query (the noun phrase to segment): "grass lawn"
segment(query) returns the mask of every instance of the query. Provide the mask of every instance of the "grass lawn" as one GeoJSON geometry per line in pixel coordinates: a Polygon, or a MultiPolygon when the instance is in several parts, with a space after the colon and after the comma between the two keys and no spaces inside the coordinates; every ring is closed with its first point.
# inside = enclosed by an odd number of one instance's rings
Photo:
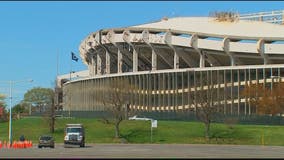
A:
{"type": "MultiPolygon", "coordinates": [[[[231,128],[224,124],[214,123],[211,126],[211,139],[207,142],[204,137],[204,127],[203,123],[197,122],[169,121],[158,121],[158,128],[153,128],[152,137],[152,143],[164,144],[167,143],[205,144],[205,143],[214,144],[235,144],[258,145],[273,145],[284,146],[284,127],[282,126],[249,125],[235,125],[231,128]]],[[[56,143],[63,143],[65,123],[81,123],[85,126],[86,136],[86,143],[121,143],[112,137],[114,137],[114,125],[104,123],[101,119],[63,118],[56,119],[55,133],[51,134],[55,137],[56,143]]],[[[18,140],[21,134],[24,134],[27,139],[31,140],[37,144],[38,138],[41,134],[50,134],[47,122],[42,117],[27,117],[19,120],[14,120],[12,124],[13,126],[13,139],[18,140]]],[[[132,121],[126,120],[121,123],[121,135],[130,143],[151,143],[151,121],[132,121]]],[[[8,128],[9,122],[0,123],[0,141],[8,140],[8,128]]]]}

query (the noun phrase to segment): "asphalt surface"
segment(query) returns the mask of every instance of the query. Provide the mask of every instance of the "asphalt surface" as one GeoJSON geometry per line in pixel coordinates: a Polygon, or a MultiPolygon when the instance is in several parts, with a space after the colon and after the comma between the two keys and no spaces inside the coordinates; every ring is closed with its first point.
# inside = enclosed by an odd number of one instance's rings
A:
{"type": "Polygon", "coordinates": [[[0,149],[0,158],[45,158],[103,158],[174,158],[172,159],[179,158],[284,158],[284,146],[271,146],[227,145],[218,145],[196,144],[86,144],[86,147],[82,148],[77,147],[77,146],[69,148],[64,148],[62,144],[56,144],[54,149],[49,148],[45,148],[39,149],[36,145],[31,148],[23,149],[8,149],[4,148],[0,149]]]}

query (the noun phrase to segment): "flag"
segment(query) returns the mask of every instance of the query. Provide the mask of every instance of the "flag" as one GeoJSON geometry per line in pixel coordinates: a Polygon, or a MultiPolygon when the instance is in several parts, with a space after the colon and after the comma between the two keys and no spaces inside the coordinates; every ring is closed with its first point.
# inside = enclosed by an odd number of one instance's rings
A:
{"type": "Polygon", "coordinates": [[[78,57],[76,57],[76,55],[72,52],[71,51],[71,56],[72,60],[76,61],[77,62],[78,61],[78,57]]]}

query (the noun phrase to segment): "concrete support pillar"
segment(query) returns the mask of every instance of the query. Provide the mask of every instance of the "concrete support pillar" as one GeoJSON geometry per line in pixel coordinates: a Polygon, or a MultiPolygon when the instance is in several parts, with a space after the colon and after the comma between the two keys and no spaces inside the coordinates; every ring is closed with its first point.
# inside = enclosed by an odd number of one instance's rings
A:
{"type": "Polygon", "coordinates": [[[174,52],[174,69],[178,69],[179,67],[179,56],[176,49],[172,44],[172,35],[170,31],[167,31],[164,37],[164,41],[174,52]]]}
{"type": "Polygon", "coordinates": [[[101,57],[99,54],[99,53],[96,54],[97,58],[97,75],[101,75],[102,74],[101,69],[102,68],[101,57]]]}
{"type": "Polygon", "coordinates": [[[96,72],[96,64],[94,56],[92,56],[94,55],[90,56],[91,60],[91,62],[88,66],[90,71],[90,75],[91,77],[95,76],[96,72]]]}
{"type": "Polygon", "coordinates": [[[110,43],[112,43],[117,49],[117,73],[122,73],[122,65],[123,63],[122,58],[123,60],[122,54],[119,47],[116,45],[115,40],[115,34],[113,30],[111,30],[107,33],[106,37],[110,43]]]}
{"type": "Polygon", "coordinates": [[[222,47],[224,52],[230,57],[231,65],[231,66],[235,66],[235,59],[233,55],[230,51],[230,39],[226,37],[226,38],[223,39],[223,46],[222,47]]]}
{"type": "Polygon", "coordinates": [[[133,46],[133,72],[137,72],[138,70],[138,54],[135,48],[133,46]]]}
{"type": "Polygon", "coordinates": [[[179,57],[175,49],[174,54],[174,69],[178,69],[179,67],[179,57]]]}
{"type": "Polygon", "coordinates": [[[152,47],[152,71],[158,70],[157,69],[157,55],[154,49],[152,47]]]}
{"type": "Polygon", "coordinates": [[[199,51],[200,59],[199,65],[201,69],[202,68],[205,67],[205,54],[201,51],[199,51]]]}
{"type": "Polygon", "coordinates": [[[101,31],[98,32],[93,35],[95,42],[101,46],[105,51],[106,56],[104,57],[106,57],[105,61],[106,65],[105,72],[106,74],[110,74],[110,55],[108,50],[107,47],[104,46],[101,41],[102,37],[101,39],[102,34],[101,36],[101,31]]]}
{"type": "Polygon", "coordinates": [[[259,39],[261,40],[258,40],[257,45],[257,52],[260,54],[264,61],[264,64],[268,64],[269,63],[269,59],[268,58],[266,54],[265,56],[265,44],[264,46],[265,42],[263,39],[259,39]]]}
{"type": "Polygon", "coordinates": [[[199,67],[201,68],[205,67],[205,58],[204,53],[202,53],[200,49],[198,47],[198,35],[194,34],[191,36],[190,43],[190,45],[197,51],[200,56],[200,58],[199,67]]]}
{"type": "Polygon", "coordinates": [[[106,62],[105,60],[106,66],[105,73],[108,74],[110,74],[110,55],[107,49],[105,53],[106,55],[106,62]]]}
{"type": "Polygon", "coordinates": [[[122,73],[122,54],[118,48],[117,57],[117,73],[122,73]]]}
{"type": "Polygon", "coordinates": [[[133,72],[137,72],[138,70],[138,53],[136,49],[132,43],[131,42],[131,34],[129,30],[125,30],[123,33],[123,40],[129,45],[133,48],[132,57],[132,66],[133,72]]]}
{"type": "Polygon", "coordinates": [[[92,55],[88,55],[88,64],[89,76],[92,77],[94,76],[94,71],[93,60],[93,56],[92,55]]]}
{"type": "Polygon", "coordinates": [[[94,76],[94,72],[93,67],[91,64],[91,63],[88,64],[89,76],[92,77],[94,76]]]}
{"type": "Polygon", "coordinates": [[[151,47],[152,53],[152,71],[158,70],[157,69],[157,54],[154,49],[152,45],[150,44],[149,37],[149,32],[148,30],[144,30],[142,33],[142,38],[145,43],[151,47]]]}

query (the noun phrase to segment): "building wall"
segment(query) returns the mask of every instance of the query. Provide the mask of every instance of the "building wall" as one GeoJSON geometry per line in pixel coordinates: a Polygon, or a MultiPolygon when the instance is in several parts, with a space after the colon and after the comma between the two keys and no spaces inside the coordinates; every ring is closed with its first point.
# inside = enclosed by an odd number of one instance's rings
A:
{"type": "MultiPolygon", "coordinates": [[[[104,111],[104,106],[100,100],[99,95],[104,93],[102,86],[108,80],[114,80],[120,78],[128,80],[129,84],[136,86],[137,90],[132,92],[129,102],[129,106],[133,109],[150,112],[153,111],[185,111],[194,110],[198,105],[196,101],[194,100],[197,92],[201,90],[201,81],[205,79],[216,87],[217,100],[216,102],[225,114],[243,114],[248,115],[256,112],[256,108],[251,105],[249,101],[249,97],[245,97],[242,95],[242,91],[245,85],[260,83],[265,84],[266,87],[272,87],[273,83],[280,81],[278,80],[284,81],[279,77],[283,77],[284,71],[284,65],[259,65],[255,66],[241,66],[219,67],[193,68],[188,69],[162,70],[154,72],[143,72],[120,74],[111,74],[107,76],[102,76],[69,82],[64,84],[63,89],[63,110],[68,111],[104,111]]],[[[206,90],[206,85],[204,85],[202,89],[206,90]]]]}

